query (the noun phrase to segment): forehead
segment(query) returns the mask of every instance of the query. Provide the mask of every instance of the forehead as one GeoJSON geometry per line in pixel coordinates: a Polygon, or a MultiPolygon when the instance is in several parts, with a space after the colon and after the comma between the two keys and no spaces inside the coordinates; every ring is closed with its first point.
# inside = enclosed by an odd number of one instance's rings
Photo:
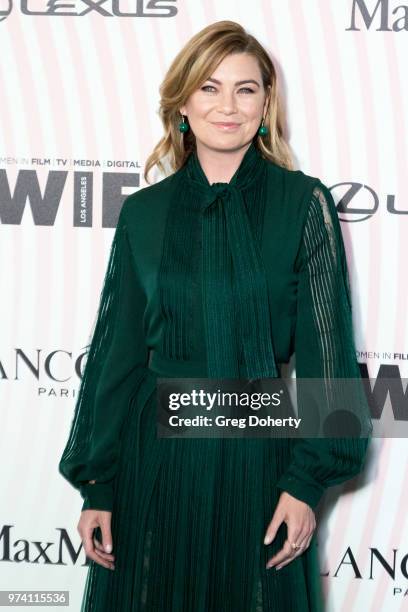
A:
{"type": "Polygon", "coordinates": [[[226,56],[214,70],[211,74],[212,77],[227,80],[233,80],[236,76],[243,77],[252,77],[256,76],[260,77],[261,73],[257,59],[257,58],[252,55],[245,53],[237,53],[226,56]]]}

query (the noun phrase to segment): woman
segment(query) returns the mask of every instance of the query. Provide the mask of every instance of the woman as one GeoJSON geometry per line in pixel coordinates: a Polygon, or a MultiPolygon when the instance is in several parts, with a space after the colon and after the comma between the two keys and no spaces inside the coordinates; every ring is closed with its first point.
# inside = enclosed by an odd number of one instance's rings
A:
{"type": "MultiPolygon", "coordinates": [[[[59,465],[61,473],[81,492],[84,502],[78,527],[90,565],[81,611],[252,612],[292,609],[317,611],[323,609],[319,581],[314,510],[326,488],[349,479],[362,470],[368,438],[338,439],[161,438],[156,436],[156,378],[276,378],[295,351],[297,376],[315,378],[360,377],[354,346],[346,260],[336,208],[328,188],[317,178],[293,170],[289,148],[284,139],[274,65],[263,47],[237,23],[222,20],[203,29],[188,42],[170,66],[161,88],[161,116],[166,132],[146,163],[146,174],[168,156],[173,173],[127,197],[121,209],[70,435],[59,465]]],[[[361,397],[363,415],[367,407],[361,397]]]]}

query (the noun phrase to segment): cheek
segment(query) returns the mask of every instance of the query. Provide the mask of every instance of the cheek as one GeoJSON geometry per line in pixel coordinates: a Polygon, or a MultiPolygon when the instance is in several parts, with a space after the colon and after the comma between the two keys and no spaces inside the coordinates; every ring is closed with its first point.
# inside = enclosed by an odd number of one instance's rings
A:
{"type": "Polygon", "coordinates": [[[191,97],[187,106],[187,110],[190,115],[199,118],[205,111],[208,106],[208,100],[200,95],[199,92],[191,97]]]}
{"type": "Polygon", "coordinates": [[[209,112],[211,112],[214,108],[214,104],[207,100],[198,105],[191,109],[191,117],[195,119],[197,121],[204,119],[205,119],[209,112]]]}
{"type": "Polygon", "coordinates": [[[239,107],[246,115],[248,119],[253,120],[257,119],[262,114],[263,110],[263,105],[257,100],[245,99],[240,101],[239,107]]]}

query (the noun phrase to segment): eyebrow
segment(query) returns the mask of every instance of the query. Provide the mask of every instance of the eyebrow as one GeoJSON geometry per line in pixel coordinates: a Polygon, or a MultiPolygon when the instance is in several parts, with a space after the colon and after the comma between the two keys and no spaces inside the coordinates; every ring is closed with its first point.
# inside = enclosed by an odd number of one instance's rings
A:
{"type": "MultiPolygon", "coordinates": [[[[236,86],[241,85],[245,83],[253,83],[259,86],[259,84],[256,80],[252,79],[247,79],[245,80],[237,81],[234,85],[236,86]]],[[[218,80],[214,78],[209,77],[207,80],[207,81],[211,81],[218,84],[220,84],[222,83],[218,80]]]]}

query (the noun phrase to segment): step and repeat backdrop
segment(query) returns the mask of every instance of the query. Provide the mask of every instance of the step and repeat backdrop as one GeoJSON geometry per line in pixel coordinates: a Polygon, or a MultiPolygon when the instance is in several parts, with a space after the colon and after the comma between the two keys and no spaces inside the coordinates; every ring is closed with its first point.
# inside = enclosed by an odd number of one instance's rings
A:
{"type": "Polygon", "coordinates": [[[364,473],[344,485],[329,489],[317,511],[321,578],[329,611],[400,611],[408,609],[408,467],[406,378],[408,374],[408,188],[407,184],[408,82],[406,77],[408,50],[408,5],[399,0],[203,0],[64,0],[0,0],[0,325],[1,419],[0,590],[68,590],[71,610],[78,612],[87,571],[86,559],[77,530],[82,498],[58,473],[57,465],[68,434],[80,381],[80,362],[94,319],[116,219],[124,198],[143,186],[144,162],[163,132],[158,115],[160,83],[173,57],[191,36],[212,22],[227,18],[241,23],[267,47],[276,65],[287,114],[288,132],[297,167],[328,184],[337,204],[349,265],[358,360],[367,379],[380,390],[371,406],[376,427],[385,418],[394,425],[392,435],[373,438],[364,473]]]}

